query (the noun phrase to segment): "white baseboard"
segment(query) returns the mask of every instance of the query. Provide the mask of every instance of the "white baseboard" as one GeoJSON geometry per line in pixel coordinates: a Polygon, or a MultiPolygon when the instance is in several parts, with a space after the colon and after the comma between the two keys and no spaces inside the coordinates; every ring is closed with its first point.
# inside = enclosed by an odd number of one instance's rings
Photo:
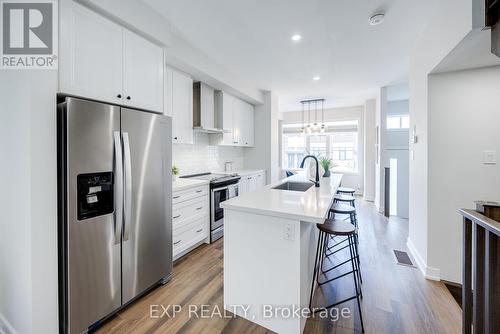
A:
{"type": "Polygon", "coordinates": [[[17,334],[17,333],[12,326],[7,320],[3,314],[1,312],[0,315],[0,333],[3,334],[17,334]]]}
{"type": "Polygon", "coordinates": [[[437,268],[427,266],[426,262],[421,256],[414,245],[409,237],[408,236],[407,242],[407,246],[410,252],[410,253],[415,261],[417,266],[420,270],[425,278],[430,280],[439,281],[441,280],[440,275],[440,270],[437,268]]]}

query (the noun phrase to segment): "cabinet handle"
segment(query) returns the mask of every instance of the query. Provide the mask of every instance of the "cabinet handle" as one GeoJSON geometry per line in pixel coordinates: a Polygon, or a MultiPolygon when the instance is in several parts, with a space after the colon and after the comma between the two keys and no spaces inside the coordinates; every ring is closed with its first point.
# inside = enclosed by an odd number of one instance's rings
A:
{"type": "Polygon", "coordinates": [[[118,93],[117,98],[121,99],[123,97],[121,96],[123,95],[119,94],[118,93]]]}
{"type": "Polygon", "coordinates": [[[129,96],[126,97],[127,100],[131,100],[131,97],[129,96]]]}
{"type": "Polygon", "coordinates": [[[172,243],[175,245],[179,244],[182,240],[177,240],[179,241],[172,243]]]}
{"type": "Polygon", "coordinates": [[[238,142],[236,141],[234,141],[233,144],[238,144],[238,142]]]}
{"type": "Polygon", "coordinates": [[[252,178],[253,177],[248,177],[247,180],[251,180],[252,178]]]}
{"type": "Polygon", "coordinates": [[[177,216],[172,217],[175,219],[181,217],[181,215],[177,215],[177,216]]]}
{"type": "Polygon", "coordinates": [[[180,198],[180,195],[176,196],[174,196],[173,199],[177,199],[180,198]]]}
{"type": "Polygon", "coordinates": [[[177,140],[178,138],[179,137],[174,137],[174,140],[177,140]]]}
{"type": "Polygon", "coordinates": [[[204,190],[198,190],[195,192],[200,193],[204,190]]]}
{"type": "Polygon", "coordinates": [[[196,210],[200,210],[204,207],[199,207],[197,208],[196,209],[196,210]]]}
{"type": "Polygon", "coordinates": [[[200,229],[196,231],[198,233],[203,231],[203,229],[200,229]]]}

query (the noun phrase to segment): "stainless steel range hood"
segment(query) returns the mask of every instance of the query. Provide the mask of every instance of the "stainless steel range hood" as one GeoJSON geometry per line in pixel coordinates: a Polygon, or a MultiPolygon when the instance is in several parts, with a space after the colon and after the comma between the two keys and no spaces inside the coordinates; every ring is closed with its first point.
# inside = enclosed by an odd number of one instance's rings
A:
{"type": "Polygon", "coordinates": [[[193,129],[200,132],[212,134],[220,134],[225,132],[224,130],[215,127],[215,101],[214,96],[215,92],[213,88],[202,82],[195,82],[193,85],[193,129]]]}

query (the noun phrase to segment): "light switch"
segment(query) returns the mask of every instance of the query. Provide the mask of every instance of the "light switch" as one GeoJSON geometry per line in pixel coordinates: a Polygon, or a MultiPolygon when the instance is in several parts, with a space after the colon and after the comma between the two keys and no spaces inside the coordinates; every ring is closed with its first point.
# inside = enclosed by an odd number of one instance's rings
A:
{"type": "Polygon", "coordinates": [[[295,229],[294,225],[287,223],[286,222],[283,226],[283,239],[286,240],[293,241],[295,238],[295,229]]]}
{"type": "Polygon", "coordinates": [[[494,165],[497,163],[496,158],[496,151],[490,150],[488,151],[484,151],[483,154],[483,163],[487,165],[494,165]]]}

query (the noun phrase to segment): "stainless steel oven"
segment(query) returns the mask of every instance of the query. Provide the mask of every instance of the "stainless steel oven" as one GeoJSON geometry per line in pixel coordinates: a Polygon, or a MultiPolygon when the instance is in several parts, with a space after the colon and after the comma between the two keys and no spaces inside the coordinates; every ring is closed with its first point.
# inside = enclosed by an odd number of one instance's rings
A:
{"type": "Polygon", "coordinates": [[[237,183],[225,186],[211,189],[211,196],[210,200],[211,206],[211,242],[212,242],[220,238],[223,234],[224,214],[224,210],[220,206],[221,203],[231,198],[238,196],[238,192],[239,188],[237,183]]]}

